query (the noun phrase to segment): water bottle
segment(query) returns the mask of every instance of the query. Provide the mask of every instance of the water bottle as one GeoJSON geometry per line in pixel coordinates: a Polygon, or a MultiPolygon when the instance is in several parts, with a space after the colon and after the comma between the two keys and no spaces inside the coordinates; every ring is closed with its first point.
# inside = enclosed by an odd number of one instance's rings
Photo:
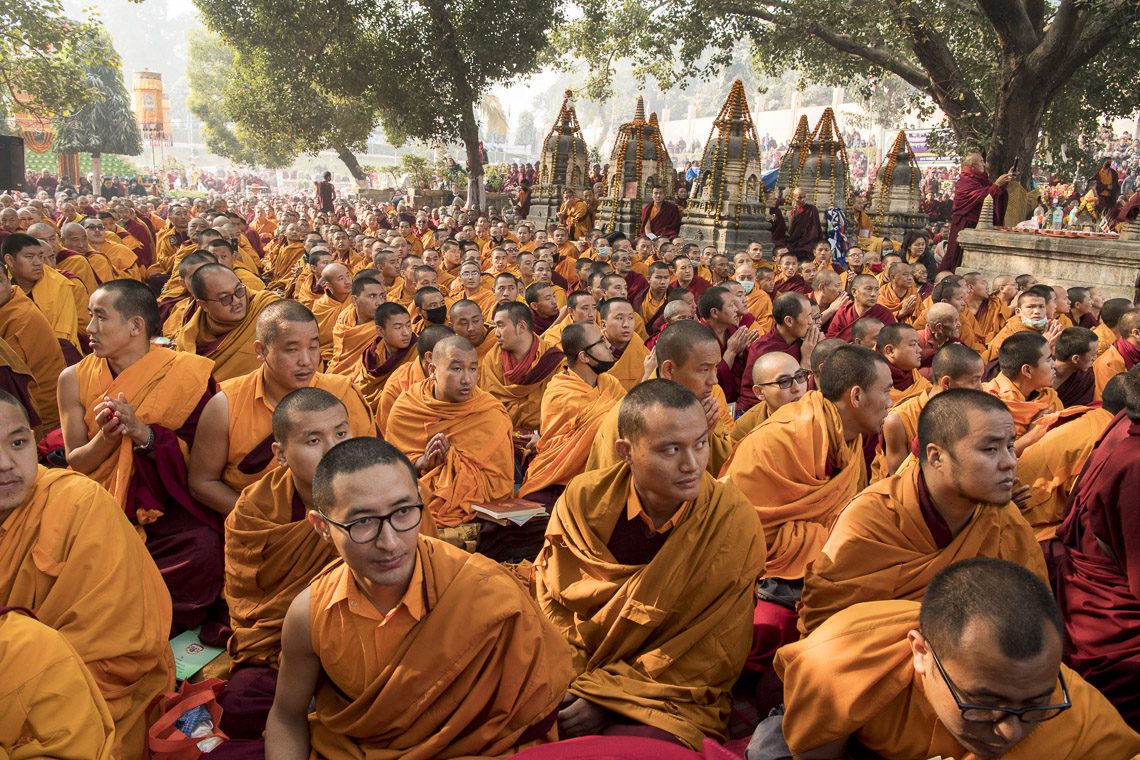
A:
{"type": "Polygon", "coordinates": [[[214,730],[211,716],[208,710],[203,706],[198,706],[182,714],[174,723],[174,728],[190,738],[206,737],[195,746],[203,753],[210,753],[224,741],[218,736],[210,736],[214,730]]]}
{"type": "Polygon", "coordinates": [[[1055,201],[1052,217],[1052,229],[1059,230],[1063,228],[1063,211],[1060,205],[1059,201],[1055,201]]]}

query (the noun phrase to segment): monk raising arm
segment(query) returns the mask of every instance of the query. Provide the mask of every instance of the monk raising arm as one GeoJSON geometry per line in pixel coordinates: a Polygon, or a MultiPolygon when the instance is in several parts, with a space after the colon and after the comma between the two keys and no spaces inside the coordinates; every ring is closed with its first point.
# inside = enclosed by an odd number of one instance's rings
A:
{"type": "Polygon", "coordinates": [[[309,622],[310,590],[306,588],[298,594],[290,606],[284,621],[282,635],[282,653],[275,697],[266,726],[265,736],[267,760],[307,760],[310,754],[310,736],[308,722],[309,707],[321,673],[321,663],[313,649],[309,622]]]}

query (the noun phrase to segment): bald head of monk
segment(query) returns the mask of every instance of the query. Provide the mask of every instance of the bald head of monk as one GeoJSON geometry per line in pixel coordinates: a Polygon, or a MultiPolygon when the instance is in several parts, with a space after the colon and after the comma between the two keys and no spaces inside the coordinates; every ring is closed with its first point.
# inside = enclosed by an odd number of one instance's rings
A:
{"type": "Polygon", "coordinates": [[[1117,331],[1118,323],[1122,315],[1133,308],[1132,302],[1124,298],[1113,298],[1105,301],[1101,309],[1100,316],[1101,320],[1105,326],[1111,329],[1119,335],[1117,331]]]}
{"type": "Polygon", "coordinates": [[[942,347],[933,358],[931,368],[933,387],[932,394],[946,390],[957,388],[980,390],[984,371],[984,363],[978,353],[961,343],[949,343],[942,347]]]}
{"type": "Polygon", "coordinates": [[[863,347],[849,345],[838,348],[823,364],[818,377],[818,387],[824,397],[835,405],[842,421],[845,440],[850,441],[860,434],[871,435],[879,432],[891,404],[892,380],[888,362],[879,354],[863,347]]]}
{"type": "Polygon", "coordinates": [[[477,302],[466,299],[461,299],[452,304],[449,314],[450,322],[457,335],[465,338],[474,345],[479,346],[486,337],[489,331],[484,320],[482,310],[477,302]]]}
{"type": "Polygon", "coordinates": [[[185,256],[179,264],[177,269],[178,275],[182,282],[185,289],[189,292],[189,282],[191,277],[198,269],[207,264],[217,264],[217,259],[213,254],[203,250],[198,250],[185,256]]]}
{"type": "Polygon", "coordinates": [[[10,233],[14,233],[20,231],[20,219],[18,211],[12,207],[6,207],[0,210],[0,227],[10,233]]]}
{"type": "Polygon", "coordinates": [[[263,379],[268,399],[278,400],[291,391],[308,386],[320,366],[320,338],[318,324],[311,311],[302,304],[293,300],[280,300],[267,305],[258,316],[253,347],[256,356],[263,366],[263,379]]]}
{"type": "Polygon", "coordinates": [[[851,344],[865,347],[873,350],[876,348],[879,332],[885,327],[885,323],[877,318],[871,317],[864,317],[857,320],[852,326],[850,334],[851,338],[850,340],[851,344]]]}
{"type": "Polygon", "coordinates": [[[1000,346],[998,360],[1001,373],[1015,383],[1027,398],[1034,392],[1042,388],[1051,387],[1055,377],[1054,357],[1047,340],[1040,334],[1029,330],[1010,335],[1000,346]]]}
{"type": "Polygon", "coordinates": [[[1134,347],[1140,346],[1140,308],[1135,308],[1124,312],[1120,317],[1117,324],[1116,332],[1121,338],[1129,343],[1134,347]]]}
{"type": "Polygon", "coordinates": [[[120,372],[148,353],[150,340],[161,333],[162,322],[156,298],[146,285],[136,280],[120,279],[103,284],[91,294],[88,304],[91,317],[87,328],[93,353],[98,357],[107,359],[114,374],[120,372]]]}
{"type": "Polygon", "coordinates": [[[275,408],[272,419],[273,444],[272,451],[279,466],[288,469],[298,493],[307,507],[312,505],[312,483],[316,468],[324,454],[337,444],[352,437],[347,411],[343,403],[329,392],[315,387],[304,387],[293,391],[284,396],[275,408]]]}
{"type": "Polygon", "coordinates": [[[60,242],[63,248],[80,252],[85,252],[89,250],[89,245],[86,231],[81,224],[72,222],[63,225],[60,230],[60,242]]]}
{"type": "Polygon", "coordinates": [[[806,393],[810,375],[802,369],[797,361],[788,354],[781,352],[773,352],[760,356],[754,364],[752,373],[753,389],[757,397],[765,402],[770,413],[785,405],[798,400],[806,393]]]}
{"type": "Polygon", "coordinates": [[[351,438],[335,446],[322,457],[313,477],[313,509],[308,514],[309,521],[323,539],[331,542],[353,575],[361,591],[385,614],[397,605],[406,591],[414,571],[419,528],[423,509],[416,470],[406,456],[381,438],[351,438]]]}
{"type": "Polygon", "coordinates": [[[921,366],[921,347],[916,330],[910,325],[903,323],[895,323],[886,326],[880,331],[876,341],[876,349],[892,365],[899,370],[907,372],[917,369],[921,366]]]}
{"type": "Polygon", "coordinates": [[[0,455],[0,528],[10,513],[27,501],[33,489],[37,472],[38,458],[35,439],[26,410],[16,398],[7,392],[0,390],[0,441],[2,448],[0,455]]]}
{"type": "Polygon", "coordinates": [[[827,338],[819,342],[813,350],[809,362],[810,370],[813,375],[818,378],[824,363],[829,358],[840,348],[849,344],[841,339],[835,338],[827,338]]]}
{"type": "Polygon", "coordinates": [[[935,303],[926,311],[926,318],[931,337],[936,345],[942,346],[959,339],[961,328],[961,319],[959,310],[949,303],[935,303]]]}
{"type": "Polygon", "coordinates": [[[29,293],[44,276],[43,247],[40,241],[29,234],[15,233],[6,237],[0,245],[0,254],[13,282],[29,293]]]}
{"type": "Polygon", "coordinates": [[[1029,569],[1007,560],[978,557],[956,562],[938,574],[929,584],[922,602],[918,628],[908,634],[916,678],[921,680],[923,693],[945,728],[968,752],[981,758],[1005,757],[1036,727],[1036,723],[1063,712],[1063,688],[1059,681],[1063,638],[1063,620],[1049,587],[1029,569]],[[1001,708],[1024,710],[1020,720],[1001,708]],[[963,709],[961,703],[976,703],[976,709],[963,709]]]}
{"type": "Polygon", "coordinates": [[[721,350],[715,335],[707,325],[691,319],[685,319],[669,325],[663,330],[654,347],[659,377],[685,386],[701,400],[708,399],[717,383],[717,367],[721,359],[721,350]]]}
{"type": "Polygon", "coordinates": [[[30,226],[27,233],[41,242],[41,254],[45,261],[49,261],[54,264],[55,255],[61,248],[60,236],[55,227],[48,223],[40,222],[30,226]]]}
{"type": "Polygon", "coordinates": [[[618,421],[618,440],[614,443],[618,458],[629,463],[633,484],[643,508],[655,523],[662,524],[675,514],[680,505],[699,496],[702,479],[710,454],[704,408],[696,396],[681,384],[666,379],[653,379],[635,386],[620,403],[618,421]]]}
{"type": "Polygon", "coordinates": [[[342,263],[334,262],[329,264],[324,268],[320,277],[332,298],[338,301],[343,301],[351,295],[352,289],[352,279],[348,268],[342,263]]]}
{"type": "Polygon", "coordinates": [[[433,353],[432,376],[435,382],[434,395],[437,400],[449,403],[462,403],[470,399],[475,391],[478,373],[479,357],[473,345],[463,337],[457,335],[445,338],[436,344],[433,353]]]}
{"type": "Polygon", "coordinates": [[[219,263],[203,265],[191,275],[188,289],[197,302],[214,331],[223,334],[233,329],[246,318],[248,311],[249,292],[231,268],[219,263]]]}

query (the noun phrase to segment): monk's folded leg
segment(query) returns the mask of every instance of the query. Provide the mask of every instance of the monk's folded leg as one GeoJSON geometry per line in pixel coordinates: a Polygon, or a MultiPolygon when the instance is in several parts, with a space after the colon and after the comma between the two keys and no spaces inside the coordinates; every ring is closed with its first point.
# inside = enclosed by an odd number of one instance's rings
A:
{"type": "Polygon", "coordinates": [[[221,534],[181,508],[174,508],[167,512],[157,521],[147,526],[147,548],[159,569],[170,593],[173,604],[173,635],[202,625],[221,596],[224,574],[223,540],[221,534]]]}
{"type": "Polygon", "coordinates": [[[250,666],[234,670],[225,688],[218,697],[218,704],[223,710],[220,727],[232,742],[263,742],[263,736],[269,712],[272,706],[277,683],[278,671],[272,667],[250,666]]]}
{"type": "Polygon", "coordinates": [[[775,654],[777,649],[798,639],[797,623],[798,617],[795,611],[785,606],[761,599],[756,602],[753,624],[753,642],[744,669],[761,675],[770,672],[775,654]]]}

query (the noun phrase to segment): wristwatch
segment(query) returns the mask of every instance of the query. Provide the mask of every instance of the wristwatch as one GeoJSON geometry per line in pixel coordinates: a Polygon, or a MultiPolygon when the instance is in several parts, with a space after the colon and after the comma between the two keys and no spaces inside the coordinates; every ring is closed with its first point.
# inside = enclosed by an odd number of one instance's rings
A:
{"type": "Polygon", "coordinates": [[[134,452],[141,453],[148,453],[154,450],[156,436],[153,428],[148,426],[148,437],[144,444],[135,444],[132,448],[134,452]]]}

